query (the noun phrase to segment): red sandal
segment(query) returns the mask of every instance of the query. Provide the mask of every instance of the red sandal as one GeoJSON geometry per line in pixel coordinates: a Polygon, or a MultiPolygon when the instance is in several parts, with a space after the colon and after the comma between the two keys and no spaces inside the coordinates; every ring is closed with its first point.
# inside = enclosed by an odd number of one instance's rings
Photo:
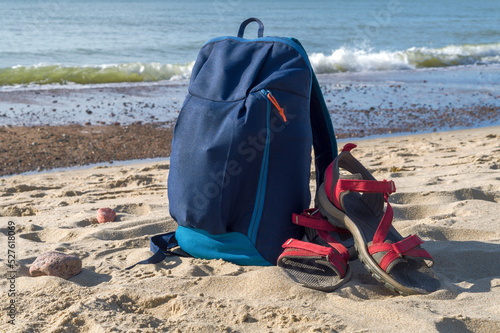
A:
{"type": "Polygon", "coordinates": [[[388,289],[398,292],[403,295],[420,294],[425,294],[436,291],[440,285],[439,280],[432,271],[433,259],[429,253],[420,246],[423,242],[418,236],[414,235],[404,238],[392,227],[393,211],[388,199],[390,194],[396,191],[393,181],[377,181],[371,174],[350,152],[357,145],[347,144],[339,155],[328,168],[325,173],[325,182],[321,185],[317,195],[316,202],[322,215],[326,217],[330,223],[338,227],[347,229],[352,233],[358,257],[377,280],[385,284],[388,289]],[[359,177],[361,179],[340,179],[339,167],[359,177]]]}

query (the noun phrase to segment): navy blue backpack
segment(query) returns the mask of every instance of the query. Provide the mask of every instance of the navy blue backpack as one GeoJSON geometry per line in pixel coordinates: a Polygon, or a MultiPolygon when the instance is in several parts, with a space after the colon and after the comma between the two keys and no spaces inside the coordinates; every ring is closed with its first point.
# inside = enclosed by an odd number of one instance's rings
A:
{"type": "Polygon", "coordinates": [[[292,213],[302,213],[311,203],[310,186],[311,148],[314,147],[317,185],[321,184],[325,170],[337,155],[337,146],[331,120],[318,83],[305,51],[297,39],[280,37],[263,37],[263,24],[259,19],[251,18],[241,24],[237,37],[229,36],[209,40],[202,48],[192,71],[188,92],[175,126],[168,182],[168,196],[171,215],[179,225],[174,233],[153,236],[150,249],[156,254],[146,262],[160,262],[176,244],[191,256],[208,259],[221,259],[243,265],[275,265],[278,257],[283,252],[282,245],[289,238],[302,239],[305,228],[292,223],[292,213]],[[243,39],[245,27],[252,22],[258,22],[258,39],[243,39]]]}

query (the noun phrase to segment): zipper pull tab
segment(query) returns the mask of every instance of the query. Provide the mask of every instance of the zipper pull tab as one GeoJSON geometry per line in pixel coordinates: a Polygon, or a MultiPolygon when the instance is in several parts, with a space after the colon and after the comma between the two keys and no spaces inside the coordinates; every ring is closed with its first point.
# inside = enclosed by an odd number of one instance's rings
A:
{"type": "Polygon", "coordinates": [[[287,122],[286,116],[285,115],[284,110],[279,104],[272,94],[268,89],[267,92],[267,97],[273,104],[276,107],[284,121],[285,122],[287,122]]]}

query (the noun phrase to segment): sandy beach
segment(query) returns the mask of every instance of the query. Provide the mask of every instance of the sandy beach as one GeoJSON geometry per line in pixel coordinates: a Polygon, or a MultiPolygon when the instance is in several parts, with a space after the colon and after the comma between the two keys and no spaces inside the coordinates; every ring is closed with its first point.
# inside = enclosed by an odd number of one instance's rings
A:
{"type": "MultiPolygon", "coordinates": [[[[500,332],[500,84],[499,0],[447,1],[421,0],[416,7],[413,2],[396,0],[320,1],[305,7],[303,1],[136,1],[47,0],[39,1],[6,0],[2,2],[0,40],[0,332],[30,333],[187,332],[366,332],[425,333],[500,332]],[[428,295],[408,296],[397,295],[376,280],[359,260],[351,260],[352,280],[330,293],[303,288],[279,267],[240,266],[220,260],[203,260],[190,257],[170,257],[158,264],[124,269],[151,256],[149,237],[176,230],[177,225],[170,215],[167,190],[174,128],[187,97],[191,79],[202,70],[207,78],[198,88],[215,92],[219,85],[253,93],[262,88],[281,91],[269,99],[279,109],[295,106],[288,87],[306,84],[298,70],[305,52],[305,65],[314,69],[340,148],[351,141],[359,146],[352,153],[379,179],[395,180],[397,191],[390,198],[394,213],[394,226],[403,236],[417,234],[435,260],[434,270],[441,282],[440,289],[428,295]],[[82,271],[68,279],[42,275],[40,256],[49,253],[47,261],[59,256],[71,260],[69,270],[82,271]],[[214,63],[205,63],[206,50],[220,43],[225,35],[237,44],[251,42],[248,54],[233,46],[209,57],[214,63]],[[114,222],[98,223],[113,214],[117,213],[114,222]],[[246,25],[250,16],[263,22],[246,25]],[[247,80],[253,84],[243,89],[240,84],[247,80]],[[239,58],[252,64],[238,65],[239,58]]],[[[263,211],[264,188],[261,183],[252,226],[263,211]]],[[[242,102],[224,93],[208,100],[242,102]]],[[[186,122],[190,134],[199,130],[198,120],[186,122]]],[[[314,196],[317,186],[311,176],[310,189],[314,196]]],[[[262,163],[262,173],[274,164],[262,163]]],[[[212,112],[222,111],[209,102],[212,112]]]]}
{"type": "Polygon", "coordinates": [[[278,267],[242,267],[227,262],[174,257],[156,265],[144,265],[128,270],[124,268],[150,256],[148,240],[151,235],[174,230],[176,225],[169,215],[167,192],[168,162],[139,163],[119,166],[113,165],[74,170],[0,177],[0,226],[2,234],[0,331],[9,332],[360,332],[500,332],[500,230],[497,217],[500,212],[500,126],[475,129],[353,141],[359,146],[352,152],[377,178],[395,180],[398,191],[391,198],[395,213],[394,225],[403,235],[416,233],[426,241],[425,247],[436,260],[434,269],[443,284],[441,289],[429,295],[404,297],[392,293],[371,277],[358,260],[351,262],[353,280],[330,294],[304,288],[295,283],[278,267]],[[27,275],[28,268],[39,254],[54,250],[80,257],[83,261],[83,272],[68,280],[50,276],[32,277],[27,275]],[[15,241],[16,267],[15,294],[11,298],[6,291],[10,288],[7,261],[7,233],[9,220],[16,228],[15,241]],[[118,213],[115,223],[96,224],[97,208],[113,207],[118,213]],[[13,299],[16,305],[15,325],[8,324],[8,306],[13,299]]]}

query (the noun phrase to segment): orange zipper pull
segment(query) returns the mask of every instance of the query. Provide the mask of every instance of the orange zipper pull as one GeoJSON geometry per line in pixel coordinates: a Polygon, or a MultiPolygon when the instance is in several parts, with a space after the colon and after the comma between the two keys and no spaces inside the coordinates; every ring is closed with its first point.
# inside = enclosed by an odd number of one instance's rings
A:
{"type": "Polygon", "coordinates": [[[285,115],[284,110],[279,104],[269,90],[267,93],[267,95],[268,99],[272,102],[275,107],[276,107],[284,121],[286,122],[287,120],[285,115]]]}

